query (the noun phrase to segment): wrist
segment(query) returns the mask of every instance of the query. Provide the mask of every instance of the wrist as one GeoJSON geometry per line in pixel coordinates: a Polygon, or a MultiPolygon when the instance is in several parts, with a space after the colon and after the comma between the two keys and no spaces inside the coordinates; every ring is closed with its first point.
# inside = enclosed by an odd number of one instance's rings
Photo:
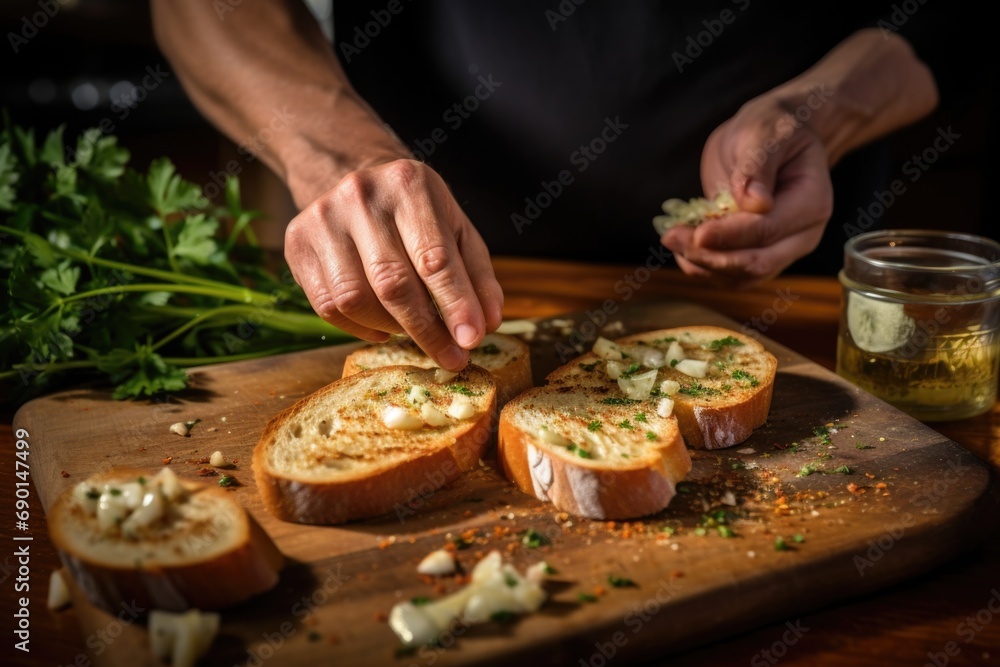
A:
{"type": "Polygon", "coordinates": [[[361,100],[341,97],[337,103],[318,111],[310,111],[308,119],[298,125],[298,131],[284,142],[276,151],[282,175],[298,207],[303,208],[331,189],[348,173],[400,159],[413,157],[411,153],[388,127],[361,100]]]}

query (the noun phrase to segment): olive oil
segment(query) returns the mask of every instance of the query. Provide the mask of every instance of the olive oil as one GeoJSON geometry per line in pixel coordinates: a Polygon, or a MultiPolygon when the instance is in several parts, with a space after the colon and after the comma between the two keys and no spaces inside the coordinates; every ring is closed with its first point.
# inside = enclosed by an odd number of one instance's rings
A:
{"type": "Polygon", "coordinates": [[[959,330],[929,332],[926,323],[918,321],[909,340],[893,350],[872,352],[862,349],[853,338],[849,327],[842,325],[838,339],[837,373],[863,389],[883,399],[921,421],[941,421],[967,418],[990,410],[996,398],[998,375],[998,339],[996,330],[984,330],[978,325],[970,325],[959,330]]]}

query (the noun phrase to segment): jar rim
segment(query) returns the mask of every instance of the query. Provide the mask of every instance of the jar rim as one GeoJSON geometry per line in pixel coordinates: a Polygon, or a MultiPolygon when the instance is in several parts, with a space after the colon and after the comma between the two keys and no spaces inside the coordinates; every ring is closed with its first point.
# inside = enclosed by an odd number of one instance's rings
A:
{"type": "Polygon", "coordinates": [[[895,229],[893,230],[877,230],[860,234],[849,239],[844,246],[845,258],[850,258],[879,268],[905,271],[916,270],[933,273],[956,273],[964,271],[981,271],[989,267],[1000,272],[1000,243],[988,237],[961,232],[953,232],[938,230],[908,229],[895,229]],[[960,241],[981,246],[992,251],[992,256],[999,258],[993,261],[983,257],[984,262],[964,265],[932,266],[920,265],[904,262],[873,258],[865,255],[859,248],[866,242],[881,237],[889,241],[893,239],[913,239],[926,238],[931,241],[932,247],[945,239],[960,241]]]}

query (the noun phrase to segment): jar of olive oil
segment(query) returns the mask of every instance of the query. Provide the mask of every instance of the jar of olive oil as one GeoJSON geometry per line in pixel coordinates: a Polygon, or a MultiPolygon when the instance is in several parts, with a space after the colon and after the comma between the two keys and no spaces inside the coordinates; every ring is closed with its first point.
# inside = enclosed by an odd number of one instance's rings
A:
{"type": "Polygon", "coordinates": [[[922,421],[958,420],[987,412],[996,401],[1000,347],[1000,244],[987,238],[964,234],[918,230],[873,231],[853,237],[845,246],[844,267],[838,276],[844,289],[837,349],[837,374],[922,421]]]}

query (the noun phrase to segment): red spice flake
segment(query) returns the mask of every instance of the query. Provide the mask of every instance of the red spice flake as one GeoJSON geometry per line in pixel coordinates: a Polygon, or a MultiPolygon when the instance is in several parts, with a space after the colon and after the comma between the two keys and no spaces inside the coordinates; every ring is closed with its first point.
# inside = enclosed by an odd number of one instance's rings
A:
{"type": "Polygon", "coordinates": [[[438,595],[442,595],[447,591],[446,587],[443,582],[439,582],[433,586],[433,592],[438,595]]]}
{"type": "Polygon", "coordinates": [[[193,465],[207,465],[210,461],[210,457],[203,457],[196,459],[190,459],[186,462],[193,465]]]}
{"type": "Polygon", "coordinates": [[[461,533],[462,538],[465,542],[469,542],[473,541],[476,537],[479,529],[471,528],[461,533]]]}
{"type": "Polygon", "coordinates": [[[887,484],[883,482],[880,482],[875,485],[875,489],[883,490],[887,488],[887,484]]]}
{"type": "Polygon", "coordinates": [[[374,613],[373,617],[376,622],[385,622],[388,620],[388,616],[384,611],[379,611],[374,613]]]}
{"type": "Polygon", "coordinates": [[[852,482],[847,485],[847,490],[851,493],[856,495],[860,495],[866,492],[865,488],[861,487],[856,484],[852,482]]]}
{"type": "Polygon", "coordinates": [[[239,461],[239,459],[234,458],[232,461],[233,464],[237,464],[239,461]]]}
{"type": "Polygon", "coordinates": [[[67,478],[71,476],[70,475],[67,471],[64,470],[60,473],[63,478],[67,478]]]}
{"type": "Polygon", "coordinates": [[[875,475],[871,473],[867,473],[866,471],[865,476],[869,479],[874,479],[875,477],[875,475]]]}
{"type": "Polygon", "coordinates": [[[512,553],[517,550],[518,546],[518,542],[512,542],[507,544],[506,549],[508,552],[512,553]]]}
{"type": "Polygon", "coordinates": [[[144,447],[140,447],[135,450],[138,452],[144,452],[146,448],[144,447]]]}
{"type": "Polygon", "coordinates": [[[607,591],[604,586],[598,585],[593,588],[593,593],[598,596],[603,596],[607,594],[607,591]]]}
{"type": "Polygon", "coordinates": [[[426,585],[432,585],[435,583],[435,579],[432,575],[424,574],[420,574],[420,578],[422,582],[426,585]]]}
{"type": "Polygon", "coordinates": [[[627,527],[623,529],[621,536],[624,539],[628,539],[632,536],[631,527],[627,527]]]}
{"type": "Polygon", "coordinates": [[[677,570],[675,570],[670,573],[670,577],[673,578],[683,578],[685,575],[683,571],[677,570]]]}
{"type": "Polygon", "coordinates": [[[171,463],[172,459],[172,457],[169,457],[169,456],[161,460],[164,465],[167,465],[171,463]]]}
{"type": "Polygon", "coordinates": [[[381,541],[378,544],[378,548],[382,550],[386,549],[387,548],[392,544],[391,540],[386,539],[381,541]]]}
{"type": "Polygon", "coordinates": [[[606,522],[606,528],[611,531],[615,530],[616,526],[616,522],[614,521],[610,521],[606,522]]]}
{"type": "Polygon", "coordinates": [[[465,510],[463,513],[463,517],[468,518],[472,516],[473,516],[473,514],[472,510],[465,510]]]}
{"type": "Polygon", "coordinates": [[[454,577],[455,583],[460,586],[464,586],[471,582],[471,574],[459,574],[454,577]]]}
{"type": "Polygon", "coordinates": [[[197,475],[203,477],[214,476],[219,475],[217,471],[211,468],[201,468],[197,473],[197,475]]]}
{"type": "Polygon", "coordinates": [[[276,391],[274,390],[269,390],[268,392],[268,396],[272,397],[276,395],[276,391]]]}

